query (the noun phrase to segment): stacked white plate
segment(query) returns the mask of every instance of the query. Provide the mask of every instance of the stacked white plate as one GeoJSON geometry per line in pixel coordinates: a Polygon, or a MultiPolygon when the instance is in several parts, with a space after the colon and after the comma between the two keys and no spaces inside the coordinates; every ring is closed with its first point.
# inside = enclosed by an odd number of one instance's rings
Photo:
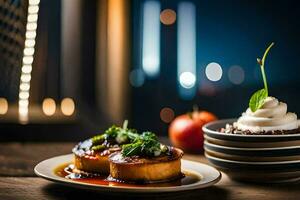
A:
{"type": "Polygon", "coordinates": [[[204,143],[205,155],[211,164],[226,173],[232,178],[244,181],[265,182],[283,182],[299,180],[300,178],[300,134],[272,135],[246,135],[222,133],[218,130],[225,127],[227,123],[231,124],[237,119],[231,119],[227,120],[221,120],[210,123],[204,126],[203,130],[205,133],[205,141],[204,143]]]}

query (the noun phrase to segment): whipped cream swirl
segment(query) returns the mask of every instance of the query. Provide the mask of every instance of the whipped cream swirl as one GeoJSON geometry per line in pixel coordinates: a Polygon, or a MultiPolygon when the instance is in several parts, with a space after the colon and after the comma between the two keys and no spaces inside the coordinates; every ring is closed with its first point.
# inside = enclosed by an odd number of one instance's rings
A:
{"type": "Polygon", "coordinates": [[[267,97],[262,107],[253,113],[250,108],[247,109],[238,120],[238,121],[233,124],[234,127],[240,130],[244,131],[248,130],[252,132],[256,132],[282,130],[291,130],[299,128],[299,123],[297,119],[297,115],[294,113],[287,112],[287,103],[279,102],[276,98],[272,97],[267,97]]]}

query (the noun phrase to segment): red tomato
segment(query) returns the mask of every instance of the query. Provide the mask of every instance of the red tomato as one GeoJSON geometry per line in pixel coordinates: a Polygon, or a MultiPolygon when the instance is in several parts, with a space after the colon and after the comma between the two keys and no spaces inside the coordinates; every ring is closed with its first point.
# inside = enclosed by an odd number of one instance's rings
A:
{"type": "Polygon", "coordinates": [[[194,111],[193,113],[181,115],[175,118],[173,122],[170,124],[169,131],[169,135],[171,142],[174,146],[182,149],[187,152],[199,152],[203,151],[203,143],[204,139],[203,135],[202,126],[208,122],[216,120],[217,118],[215,115],[209,112],[205,111],[194,111]]]}
{"type": "Polygon", "coordinates": [[[202,112],[197,112],[199,118],[206,123],[207,123],[217,120],[217,117],[213,114],[207,111],[200,111],[202,112]]]}

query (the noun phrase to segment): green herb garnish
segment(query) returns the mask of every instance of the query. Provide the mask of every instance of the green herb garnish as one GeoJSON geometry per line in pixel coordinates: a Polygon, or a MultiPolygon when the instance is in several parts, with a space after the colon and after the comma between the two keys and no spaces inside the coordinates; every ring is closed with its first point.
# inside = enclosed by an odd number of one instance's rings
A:
{"type": "Polygon", "coordinates": [[[121,128],[114,125],[112,126],[104,132],[104,134],[94,136],[92,139],[93,146],[94,145],[102,144],[105,140],[114,140],[117,136],[121,129],[121,128]]]}
{"type": "Polygon", "coordinates": [[[95,151],[101,151],[105,149],[106,147],[103,145],[95,145],[97,146],[92,146],[92,148],[91,149],[95,151]]]}
{"type": "Polygon", "coordinates": [[[143,132],[139,137],[135,138],[135,139],[131,144],[127,144],[122,146],[122,155],[126,157],[138,155],[140,156],[144,156],[153,157],[161,155],[161,153],[165,153],[168,150],[166,146],[161,144],[158,140],[155,134],[151,132],[143,132]]]}
{"type": "MultiPolygon", "coordinates": [[[[115,125],[112,126],[103,133],[104,134],[94,136],[92,139],[92,147],[95,147],[101,145],[103,146],[103,143],[110,144],[120,144],[118,145],[129,143],[133,141],[138,135],[137,131],[133,129],[129,129],[127,128],[128,122],[126,119],[123,124],[123,127],[119,127],[115,125]]],[[[91,148],[94,150],[98,149],[100,148],[91,148]]]]}
{"type": "Polygon", "coordinates": [[[268,88],[265,71],[264,69],[265,65],[265,60],[268,53],[271,48],[274,44],[273,41],[266,50],[264,54],[262,59],[258,58],[257,57],[257,61],[260,66],[261,71],[263,79],[264,84],[264,88],[259,90],[252,95],[249,102],[249,108],[250,108],[252,112],[254,112],[259,109],[263,105],[265,100],[268,96],[268,88]]]}
{"type": "Polygon", "coordinates": [[[127,128],[128,122],[126,119],[123,124],[123,127],[119,127],[114,125],[108,129],[103,134],[92,137],[92,144],[91,149],[95,151],[101,151],[110,146],[116,144],[121,146],[122,150],[122,155],[126,157],[137,155],[141,156],[145,156],[149,157],[158,156],[168,151],[168,146],[163,145],[159,142],[157,137],[154,133],[150,132],[143,132],[142,134],[138,134],[136,130],[127,128]]]}

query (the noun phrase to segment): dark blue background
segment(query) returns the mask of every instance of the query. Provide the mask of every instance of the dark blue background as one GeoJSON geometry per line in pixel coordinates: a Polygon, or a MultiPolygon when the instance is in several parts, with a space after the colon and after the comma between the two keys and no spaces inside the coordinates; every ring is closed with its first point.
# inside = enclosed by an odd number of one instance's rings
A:
{"type": "MultiPolygon", "coordinates": [[[[192,100],[185,100],[180,98],[177,89],[177,73],[176,69],[177,63],[177,23],[170,26],[161,25],[161,66],[160,76],[155,79],[147,79],[142,87],[132,89],[132,115],[134,126],[140,129],[146,129],[151,126],[158,132],[166,134],[168,124],[163,123],[159,117],[160,110],[164,107],[169,107],[173,109],[176,115],[184,113],[191,110],[193,105],[197,104],[201,109],[212,111],[220,118],[238,117],[247,107],[249,98],[253,92],[263,87],[259,66],[257,65],[256,58],[262,56],[266,48],[271,42],[275,42],[275,46],[271,50],[266,62],[266,70],[271,96],[274,96],[287,103],[289,111],[300,113],[299,99],[300,79],[299,75],[300,71],[299,49],[300,41],[300,8],[297,1],[273,1],[269,0],[261,1],[231,0],[201,0],[197,1],[190,1],[196,5],[197,19],[197,94],[192,100]],[[211,62],[217,62],[222,66],[223,72],[222,80],[216,82],[210,82],[205,75],[205,66],[211,62]],[[228,78],[228,68],[233,65],[239,65],[245,70],[245,81],[239,85],[232,84],[228,78]],[[200,89],[208,86],[214,89],[215,93],[209,94],[200,89]]],[[[141,68],[141,32],[142,28],[141,17],[141,6],[143,1],[135,0],[133,11],[133,68],[141,68]]],[[[180,1],[162,0],[161,9],[169,8],[177,11],[177,6],[180,1]]]]}

